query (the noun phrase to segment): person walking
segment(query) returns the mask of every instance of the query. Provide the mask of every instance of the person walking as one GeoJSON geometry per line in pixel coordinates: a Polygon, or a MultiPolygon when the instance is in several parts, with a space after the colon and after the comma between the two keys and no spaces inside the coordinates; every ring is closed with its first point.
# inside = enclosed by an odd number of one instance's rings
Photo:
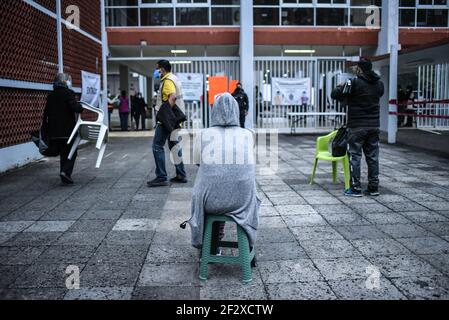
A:
{"type": "Polygon", "coordinates": [[[237,102],[239,106],[239,113],[240,111],[239,120],[241,128],[245,128],[245,124],[246,118],[248,114],[249,108],[249,104],[248,97],[243,88],[241,83],[238,83],[236,88],[233,94],[232,95],[235,99],[237,102]]]}
{"type": "Polygon", "coordinates": [[[82,113],[83,109],[80,103],[78,102],[72,89],[72,80],[69,74],[60,73],[55,76],[53,87],[55,89],[48,95],[43,116],[43,125],[47,136],[53,149],[58,151],[60,155],[60,178],[63,184],[67,185],[75,183],[72,178],[71,179],[77,155],[77,151],[69,161],[68,156],[73,145],[73,141],[70,145],[66,144],[75,127],[77,119],[77,113],[82,113]]]}
{"type": "Polygon", "coordinates": [[[128,131],[128,123],[130,108],[129,103],[129,99],[127,96],[127,92],[123,90],[120,97],[119,98],[120,101],[119,112],[121,127],[121,131],[128,131]]]}
{"type": "Polygon", "coordinates": [[[364,190],[363,194],[373,196],[379,196],[379,167],[380,99],[384,93],[384,84],[380,81],[380,77],[372,69],[372,63],[369,59],[361,58],[356,68],[357,79],[352,79],[350,87],[348,83],[339,85],[332,93],[332,98],[341,101],[346,100],[348,108],[348,151],[350,159],[351,183],[351,187],[343,193],[347,196],[356,197],[362,197],[362,189],[360,179],[361,173],[361,168],[362,150],[365,155],[368,168],[368,188],[364,190]]]}
{"type": "MultiPolygon", "coordinates": [[[[171,132],[159,122],[157,122],[152,148],[156,166],[155,175],[156,173],[156,178],[147,183],[148,187],[156,187],[169,186],[170,182],[177,183],[187,183],[186,173],[182,159],[182,150],[178,144],[179,141],[177,137],[173,141],[171,132]],[[175,164],[176,172],[176,176],[169,181],[165,164],[165,154],[164,147],[167,141],[171,151],[174,147],[178,152],[178,164],[175,164]]],[[[182,112],[185,112],[185,107],[183,99],[182,88],[181,83],[177,77],[171,72],[172,67],[168,60],[161,60],[157,63],[157,67],[160,72],[161,78],[160,91],[157,96],[157,100],[155,108],[157,114],[160,110],[162,105],[168,103],[172,109],[176,104],[182,112]]]]}

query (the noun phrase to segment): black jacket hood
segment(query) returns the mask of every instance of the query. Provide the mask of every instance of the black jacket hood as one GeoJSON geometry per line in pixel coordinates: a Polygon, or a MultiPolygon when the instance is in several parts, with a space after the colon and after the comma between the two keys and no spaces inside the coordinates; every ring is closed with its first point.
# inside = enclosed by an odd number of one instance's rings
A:
{"type": "Polygon", "coordinates": [[[380,80],[380,76],[375,72],[372,70],[359,76],[359,78],[363,79],[371,83],[375,83],[379,81],[380,80]]]}

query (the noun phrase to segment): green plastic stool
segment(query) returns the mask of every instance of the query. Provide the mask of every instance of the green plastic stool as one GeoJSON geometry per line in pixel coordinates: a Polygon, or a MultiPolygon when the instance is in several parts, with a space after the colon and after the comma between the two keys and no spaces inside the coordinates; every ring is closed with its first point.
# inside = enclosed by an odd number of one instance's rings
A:
{"type": "Polygon", "coordinates": [[[242,271],[242,281],[249,284],[252,280],[252,265],[255,255],[255,248],[250,249],[248,237],[244,229],[237,225],[237,230],[238,242],[218,241],[218,227],[213,223],[220,222],[235,222],[232,218],[225,216],[206,215],[205,227],[203,241],[203,245],[201,254],[200,271],[199,280],[207,280],[208,276],[208,264],[214,263],[225,264],[240,264],[242,271]],[[216,256],[217,247],[237,248],[239,255],[237,256],[216,256]]]}
{"type": "Polygon", "coordinates": [[[342,157],[333,157],[329,150],[329,144],[332,139],[336,136],[338,131],[335,131],[324,137],[319,137],[317,140],[315,160],[313,169],[310,181],[310,184],[314,184],[314,180],[316,171],[318,165],[318,161],[321,160],[332,162],[333,172],[333,182],[335,183],[337,182],[338,168],[338,162],[342,160],[344,172],[345,185],[345,189],[350,189],[350,175],[349,158],[348,154],[342,157]]]}

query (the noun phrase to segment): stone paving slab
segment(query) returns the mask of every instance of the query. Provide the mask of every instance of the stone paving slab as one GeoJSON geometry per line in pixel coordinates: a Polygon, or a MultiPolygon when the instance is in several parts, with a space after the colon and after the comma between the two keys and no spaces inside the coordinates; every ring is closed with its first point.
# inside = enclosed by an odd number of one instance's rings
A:
{"type": "Polygon", "coordinates": [[[350,300],[405,300],[408,298],[403,294],[388,280],[384,278],[380,278],[379,287],[367,287],[365,279],[348,280],[336,281],[329,281],[329,285],[335,293],[339,299],[350,300]]]}
{"type": "MultiPolygon", "coordinates": [[[[107,150],[113,154],[103,160],[101,169],[93,168],[96,154],[93,148],[82,148],[73,175],[76,185],[62,188],[58,175],[58,159],[41,162],[0,176],[0,299],[65,299],[69,300],[190,299],[246,300],[285,299],[291,300],[312,299],[328,300],[343,299],[447,299],[449,294],[449,166],[447,159],[403,147],[381,145],[381,197],[348,198],[343,196],[342,174],[336,184],[332,183],[331,164],[320,163],[315,185],[309,184],[316,138],[280,136],[279,170],[275,172],[261,168],[257,174],[257,190],[262,203],[256,248],[258,261],[251,285],[242,285],[240,266],[224,265],[209,265],[209,280],[203,283],[198,277],[200,251],[190,246],[190,229],[179,229],[179,224],[190,217],[190,203],[197,167],[186,165],[190,183],[161,188],[147,188],[146,182],[154,177],[154,160],[148,147],[152,137],[136,136],[131,140],[119,135],[111,139],[107,150]],[[80,290],[67,290],[67,266],[77,266],[80,271],[80,290]],[[379,287],[371,288],[372,275],[379,275],[379,287]]],[[[234,239],[236,231],[234,224],[226,224],[226,239],[234,239]]],[[[167,160],[169,175],[174,175],[174,169],[167,160]]],[[[238,254],[237,250],[227,250],[226,254],[238,254]]],[[[363,184],[367,172],[363,163],[363,184]]]]}
{"type": "Polygon", "coordinates": [[[372,265],[369,261],[364,258],[360,256],[360,257],[341,258],[331,259],[323,258],[325,259],[313,259],[316,266],[325,279],[329,281],[332,280],[363,279],[367,280],[367,268],[372,265]]]}
{"type": "Polygon", "coordinates": [[[132,297],[133,287],[115,287],[109,288],[82,288],[74,290],[69,290],[65,296],[64,295],[64,300],[130,300],[132,297]]]}
{"type": "Polygon", "coordinates": [[[434,275],[441,275],[441,273],[436,269],[422,259],[414,255],[399,255],[395,256],[383,256],[370,258],[372,262],[373,260],[373,265],[378,266],[382,273],[391,278],[398,277],[405,277],[427,275],[427,276],[434,275]]]}
{"type": "Polygon", "coordinates": [[[20,289],[15,288],[11,289],[0,289],[0,295],[2,298],[2,300],[39,300],[37,301],[44,300],[62,300],[67,292],[67,289],[59,288],[42,288],[20,289]]]}
{"type": "Polygon", "coordinates": [[[317,281],[324,280],[323,277],[310,259],[299,259],[295,260],[271,261],[259,262],[258,268],[261,274],[263,282],[267,284],[274,283],[281,283],[302,282],[317,281]]]}
{"type": "Polygon", "coordinates": [[[315,281],[313,282],[283,283],[281,284],[268,284],[267,289],[269,298],[273,300],[336,300],[337,297],[327,282],[321,281],[315,281]]]}
{"type": "Polygon", "coordinates": [[[447,300],[449,299],[449,278],[445,277],[430,277],[422,276],[424,277],[419,277],[394,278],[391,280],[394,285],[403,292],[409,299],[420,300],[436,299],[447,300]]]}

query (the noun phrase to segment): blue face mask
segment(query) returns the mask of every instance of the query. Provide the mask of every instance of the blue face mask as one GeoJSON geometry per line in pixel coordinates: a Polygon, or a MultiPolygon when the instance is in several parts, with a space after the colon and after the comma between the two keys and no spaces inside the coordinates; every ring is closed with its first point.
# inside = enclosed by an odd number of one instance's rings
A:
{"type": "Polygon", "coordinates": [[[72,89],[72,83],[70,80],[66,82],[68,89],[72,89]]]}

